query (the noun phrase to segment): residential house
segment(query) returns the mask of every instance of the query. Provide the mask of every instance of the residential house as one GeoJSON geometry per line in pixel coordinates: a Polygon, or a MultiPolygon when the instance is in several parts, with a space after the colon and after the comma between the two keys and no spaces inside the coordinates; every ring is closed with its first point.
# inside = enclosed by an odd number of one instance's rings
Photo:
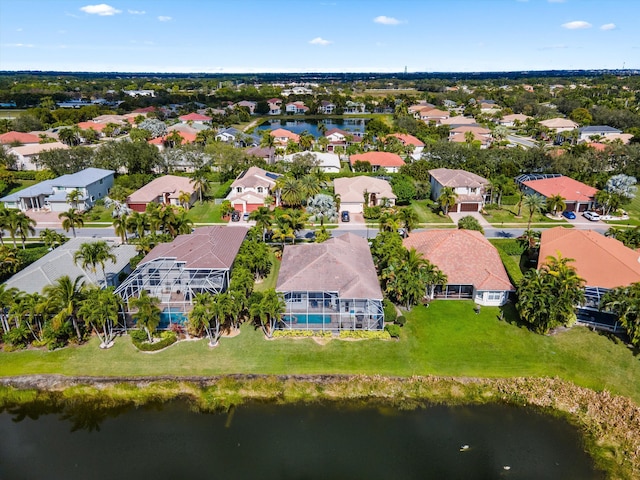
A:
{"type": "Polygon", "coordinates": [[[326,100],[322,100],[319,105],[318,108],[318,113],[323,114],[329,115],[333,114],[337,107],[334,103],[326,100]]]}
{"type": "Polygon", "coordinates": [[[382,205],[391,206],[395,205],[396,197],[389,182],[383,179],[366,176],[359,176],[355,177],[343,177],[334,179],[334,190],[335,194],[340,196],[340,210],[352,213],[362,213],[365,207],[380,206],[382,205]],[[365,192],[367,196],[367,202],[365,205],[365,192]]]}
{"type": "Polygon", "coordinates": [[[136,245],[117,244],[110,240],[106,240],[111,249],[111,253],[116,257],[116,262],[106,261],[104,265],[104,274],[101,267],[95,270],[89,267],[83,268],[82,262],[74,262],[74,255],[80,248],[83,243],[91,243],[104,240],[100,238],[84,237],[86,238],[72,238],[14,275],[5,282],[6,288],[15,288],[28,294],[41,293],[44,287],[48,285],[54,285],[59,278],[66,275],[73,280],[81,275],[86,285],[98,286],[102,288],[106,286],[119,286],[121,275],[131,273],[130,260],[137,255],[136,245]]]}
{"type": "Polygon", "coordinates": [[[574,267],[578,276],[585,280],[585,302],[577,308],[578,322],[598,328],[616,331],[619,327],[618,320],[614,314],[599,309],[602,297],[608,290],[618,287],[627,286],[640,281],[640,265],[638,251],[626,247],[619,241],[592,230],[569,229],[561,227],[543,229],[541,236],[538,269],[542,266],[548,257],[561,255],[565,258],[572,258],[570,265],[574,267]]]}
{"type": "Polygon", "coordinates": [[[285,109],[286,113],[291,114],[303,114],[309,111],[309,107],[308,107],[301,101],[297,101],[295,102],[287,103],[285,107],[285,109]]]}
{"type": "Polygon", "coordinates": [[[451,129],[457,127],[466,125],[471,126],[479,126],[476,121],[473,117],[467,117],[460,115],[451,117],[437,121],[436,124],[437,126],[444,125],[449,125],[451,129]]]}
{"type": "Polygon", "coordinates": [[[483,149],[488,147],[491,144],[492,140],[491,130],[480,126],[468,125],[462,125],[450,130],[449,135],[449,141],[452,142],[463,143],[467,142],[468,137],[467,132],[470,132],[473,137],[473,141],[478,141],[483,149]]]}
{"type": "Polygon", "coordinates": [[[188,204],[192,205],[197,198],[195,186],[190,178],[172,175],[164,175],[153,180],[128,196],[126,202],[128,207],[133,210],[139,212],[144,212],[148,204],[153,203],[163,205],[184,206],[180,201],[180,195],[184,192],[189,193],[189,199],[188,204]]]}
{"type": "Polygon", "coordinates": [[[501,108],[497,102],[492,100],[480,100],[478,103],[481,113],[485,114],[489,114],[489,115],[500,111],[501,108]]]}
{"type": "Polygon", "coordinates": [[[410,155],[414,160],[418,160],[421,158],[424,148],[425,144],[420,140],[414,136],[409,134],[395,133],[388,135],[388,137],[394,137],[398,139],[405,147],[409,146],[414,147],[410,155]]]}
{"type": "Polygon", "coordinates": [[[291,162],[296,156],[303,155],[312,155],[314,159],[317,168],[326,173],[339,173],[341,170],[340,156],[334,153],[322,152],[307,152],[303,153],[298,153],[283,155],[283,162],[291,162]]]}
{"type": "Polygon", "coordinates": [[[449,111],[447,111],[434,108],[430,109],[422,110],[415,114],[418,118],[426,123],[438,123],[443,121],[450,117],[449,111]]]}
{"type": "Polygon", "coordinates": [[[77,127],[81,130],[92,130],[96,132],[99,137],[104,137],[103,130],[107,127],[107,123],[100,123],[92,121],[86,121],[84,122],[78,122],[77,127]]]}
{"type": "Polygon", "coordinates": [[[60,142],[54,142],[50,143],[32,143],[10,148],[7,150],[17,156],[16,169],[21,170],[40,170],[41,166],[38,162],[38,158],[41,153],[47,151],[59,149],[66,150],[70,148],[68,145],[60,142]]]}
{"type": "Polygon", "coordinates": [[[262,159],[268,164],[272,164],[275,163],[276,156],[275,155],[275,147],[262,147],[256,146],[254,147],[250,147],[245,150],[245,152],[247,155],[262,159]]]}
{"type": "Polygon", "coordinates": [[[337,332],[343,330],[382,330],[384,326],[383,296],[378,281],[376,271],[366,239],[351,233],[347,233],[324,242],[285,246],[278,276],[276,290],[284,295],[285,305],[285,313],[279,328],[295,330],[312,330],[337,332]]]}
{"type": "Polygon", "coordinates": [[[415,116],[415,118],[419,119],[420,117],[420,112],[425,111],[426,111],[437,108],[432,104],[425,101],[423,101],[416,104],[412,105],[408,107],[408,113],[415,116]]]}
{"type": "MultiPolygon", "coordinates": [[[[189,131],[175,129],[171,131],[176,131],[181,138],[180,145],[194,143],[196,139],[197,133],[193,133],[189,131]]],[[[169,141],[170,132],[168,134],[162,137],[157,137],[153,139],[148,141],[149,144],[154,145],[162,152],[169,141]]]]}
{"type": "Polygon", "coordinates": [[[358,132],[351,132],[343,130],[337,128],[333,128],[327,131],[326,131],[324,136],[328,140],[327,149],[328,152],[333,152],[338,145],[345,148],[351,145],[360,143],[362,139],[358,132]]]}
{"type": "Polygon", "coordinates": [[[396,174],[405,163],[399,155],[389,152],[370,151],[365,153],[352,155],[350,156],[349,160],[352,170],[356,161],[367,162],[371,165],[374,172],[383,169],[387,172],[396,174]]]}
{"type": "Polygon", "coordinates": [[[457,108],[458,105],[457,104],[455,101],[447,99],[444,99],[443,102],[442,101],[444,107],[447,108],[451,109],[453,108],[457,108]]]}
{"type": "Polygon", "coordinates": [[[255,166],[253,166],[245,171],[241,172],[231,185],[229,193],[226,198],[230,202],[234,209],[244,213],[249,213],[265,205],[265,198],[271,195],[275,189],[276,181],[281,175],[267,171],[255,166]]]}
{"type": "Polygon", "coordinates": [[[10,131],[0,135],[0,144],[9,146],[14,145],[19,146],[17,145],[37,144],[41,141],[39,136],[33,134],[14,131],[10,131]]]}
{"type": "Polygon", "coordinates": [[[248,110],[250,115],[254,115],[256,107],[257,107],[257,102],[244,100],[234,104],[234,107],[238,107],[247,109],[248,110]]]}
{"type": "Polygon", "coordinates": [[[366,104],[359,102],[354,102],[349,100],[345,102],[344,111],[343,109],[343,114],[362,114],[366,112],[366,104]]]}
{"type": "MultiPolygon", "coordinates": [[[[447,276],[447,284],[435,286],[434,298],[449,299],[472,299],[477,305],[492,306],[503,306],[509,298],[510,293],[516,290],[511,283],[496,248],[478,231],[461,229],[437,230],[414,232],[402,242],[407,249],[413,248],[447,276]]],[[[428,291],[426,297],[431,296],[428,291]]]]}
{"type": "Polygon", "coordinates": [[[130,301],[139,297],[142,291],[146,291],[150,296],[160,299],[161,317],[160,328],[167,328],[173,323],[186,323],[187,313],[191,310],[195,296],[201,293],[219,294],[227,290],[234,261],[248,230],[247,228],[238,226],[210,226],[197,228],[190,234],[180,235],[169,243],[162,243],[153,248],[139,263],[135,270],[115,291],[124,300],[126,312],[131,312],[130,301]]]}
{"type": "Polygon", "coordinates": [[[528,120],[534,118],[527,115],[521,114],[508,114],[510,115],[505,115],[500,119],[498,123],[503,126],[508,127],[513,127],[517,124],[524,124],[528,120]]]}
{"type": "Polygon", "coordinates": [[[540,125],[544,126],[556,133],[558,133],[572,130],[578,127],[577,123],[569,119],[558,117],[554,118],[540,121],[540,125]]]}
{"type": "Polygon", "coordinates": [[[293,88],[285,89],[281,92],[283,96],[296,95],[296,96],[305,95],[312,95],[314,91],[310,88],[303,86],[294,86],[293,88]]]}
{"type": "Polygon", "coordinates": [[[286,146],[290,142],[299,143],[300,136],[288,130],[282,128],[278,128],[271,131],[270,134],[275,140],[276,145],[282,146],[286,146]]]}
{"type": "Polygon", "coordinates": [[[600,137],[600,139],[607,139],[611,135],[617,135],[622,134],[622,130],[621,130],[608,126],[597,125],[599,126],[588,126],[580,128],[579,131],[580,135],[579,140],[584,142],[588,142],[594,137],[600,137]]]}
{"type": "Polygon", "coordinates": [[[139,90],[122,90],[124,94],[132,97],[145,96],[155,97],[155,91],[153,90],[145,89],[141,89],[139,90]]]}
{"type": "Polygon", "coordinates": [[[93,206],[97,200],[106,197],[109,190],[113,184],[114,176],[114,171],[95,168],[88,168],[76,173],[64,175],[52,180],[46,180],[4,197],[0,199],[6,208],[15,208],[21,211],[47,209],[56,212],[66,211],[73,207],[83,210],[87,210],[93,206]],[[79,189],[81,196],[75,205],[71,205],[67,200],[68,193],[79,189]]]}
{"type": "Polygon", "coordinates": [[[563,198],[566,205],[565,210],[567,211],[582,212],[594,209],[596,204],[595,196],[598,191],[597,189],[571,178],[557,174],[527,174],[516,177],[516,182],[526,194],[537,194],[547,199],[554,196],[559,195],[563,198]]]}
{"type": "Polygon", "coordinates": [[[438,168],[429,171],[431,188],[431,197],[434,201],[438,199],[444,187],[451,187],[454,191],[456,195],[456,202],[454,206],[450,208],[449,212],[481,212],[484,206],[486,189],[490,183],[487,179],[467,171],[455,169],[438,168]]]}
{"type": "Polygon", "coordinates": [[[281,115],[282,112],[281,108],[282,104],[282,100],[278,98],[272,98],[266,101],[268,105],[269,109],[268,115],[281,115]]]}
{"type": "Polygon", "coordinates": [[[190,114],[183,115],[179,117],[180,122],[185,123],[204,124],[205,122],[209,122],[213,119],[211,117],[197,113],[188,113],[190,114]]]}

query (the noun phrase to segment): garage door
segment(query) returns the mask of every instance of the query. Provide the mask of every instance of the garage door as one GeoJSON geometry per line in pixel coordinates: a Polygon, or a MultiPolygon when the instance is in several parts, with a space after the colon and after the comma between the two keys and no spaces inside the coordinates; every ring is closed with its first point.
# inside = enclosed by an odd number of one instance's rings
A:
{"type": "Polygon", "coordinates": [[[347,211],[351,213],[361,213],[363,212],[362,207],[362,203],[348,203],[342,202],[340,206],[340,211],[347,211]]]}
{"type": "Polygon", "coordinates": [[[460,208],[459,211],[462,212],[477,212],[481,209],[479,209],[479,204],[477,203],[462,203],[464,204],[460,204],[460,208]]]}

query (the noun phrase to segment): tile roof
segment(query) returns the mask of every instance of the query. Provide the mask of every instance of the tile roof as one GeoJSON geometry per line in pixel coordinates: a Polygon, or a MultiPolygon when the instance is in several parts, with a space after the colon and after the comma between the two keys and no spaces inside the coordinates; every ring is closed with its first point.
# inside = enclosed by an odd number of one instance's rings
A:
{"type": "Polygon", "coordinates": [[[560,128],[574,128],[578,127],[578,124],[572,120],[558,117],[550,119],[541,121],[539,123],[544,126],[551,129],[560,128]]]}
{"type": "Polygon", "coordinates": [[[560,195],[567,201],[575,201],[590,202],[598,191],[596,188],[590,186],[566,176],[558,177],[527,181],[523,182],[524,185],[547,198],[556,195],[560,195]]]}
{"type": "Polygon", "coordinates": [[[465,187],[478,188],[489,184],[489,180],[473,173],[458,169],[453,169],[439,168],[437,169],[429,170],[429,174],[441,185],[447,187],[465,187]]]}
{"type": "Polygon", "coordinates": [[[127,198],[127,203],[147,203],[155,201],[157,197],[161,197],[168,193],[170,198],[177,199],[182,191],[192,194],[195,192],[195,188],[190,178],[171,175],[166,175],[155,179],[134,192],[127,198]]]}
{"type": "Polygon", "coordinates": [[[239,226],[211,226],[196,228],[192,234],[181,235],[169,243],[163,243],[158,245],[141,260],[140,265],[159,258],[169,258],[185,263],[184,269],[230,269],[248,230],[247,228],[239,226]]]}
{"type": "Polygon", "coordinates": [[[576,268],[578,275],[586,280],[586,285],[595,287],[612,288],[629,285],[635,282],[640,282],[640,254],[636,251],[625,246],[620,241],[605,236],[591,230],[568,229],[561,227],[542,230],[538,266],[542,265],[548,256],[557,256],[559,252],[564,257],[573,259],[572,265],[576,268]]]}
{"type": "Polygon", "coordinates": [[[501,120],[503,122],[512,122],[517,121],[525,123],[524,122],[532,117],[527,115],[521,114],[510,114],[502,117],[501,120]]]}
{"type": "Polygon", "coordinates": [[[203,115],[196,113],[188,113],[190,114],[180,116],[178,120],[186,122],[189,121],[211,121],[212,119],[211,117],[204,115],[203,115]]]}
{"type": "Polygon", "coordinates": [[[424,143],[413,135],[400,133],[393,133],[388,136],[394,137],[401,141],[405,145],[412,145],[416,147],[424,147],[424,143]]]}
{"type": "Polygon", "coordinates": [[[477,125],[476,120],[472,117],[459,116],[450,117],[445,119],[440,120],[439,124],[446,125],[457,125],[455,126],[464,125],[477,125]]]}
{"type": "MultiPolygon", "coordinates": [[[[11,277],[6,283],[7,287],[14,287],[27,293],[41,292],[44,286],[52,284],[61,276],[68,275],[72,280],[82,274],[85,278],[85,283],[95,284],[102,283],[104,277],[99,266],[96,273],[88,269],[84,270],[74,263],[73,256],[83,243],[100,241],[99,238],[79,238],[71,238],[64,244],[53,250],[46,255],[11,277]]],[[[112,251],[117,260],[115,264],[109,261],[105,263],[105,271],[108,277],[116,275],[126,267],[131,259],[137,254],[136,247],[132,245],[115,245],[112,251]]]]}
{"type": "Polygon", "coordinates": [[[371,193],[375,193],[378,199],[384,198],[393,199],[397,198],[393,192],[390,184],[386,180],[365,176],[358,176],[354,177],[343,177],[334,179],[334,189],[335,193],[340,195],[341,202],[358,203],[364,203],[364,191],[371,193]]]}
{"type": "Polygon", "coordinates": [[[60,149],[66,150],[70,148],[69,146],[63,143],[59,142],[51,142],[53,143],[35,144],[29,144],[16,147],[12,147],[11,149],[15,154],[23,156],[27,156],[36,155],[45,151],[60,149]]]}
{"type": "Polygon", "coordinates": [[[350,162],[352,165],[357,161],[369,162],[372,166],[387,167],[402,167],[405,163],[399,155],[389,152],[383,152],[371,151],[361,154],[350,155],[350,162]]]}
{"type": "Polygon", "coordinates": [[[473,285],[478,290],[488,290],[511,291],[515,290],[509,279],[496,249],[480,232],[469,230],[458,229],[454,230],[432,230],[420,232],[414,232],[402,241],[406,248],[414,248],[447,275],[449,284],[473,285]]]}
{"type": "Polygon", "coordinates": [[[295,142],[299,142],[299,135],[296,134],[288,130],[282,128],[278,128],[271,131],[270,135],[276,138],[286,138],[295,142]]]}
{"type": "Polygon", "coordinates": [[[491,134],[491,130],[478,125],[474,125],[468,124],[470,125],[462,125],[452,129],[449,133],[461,133],[472,132],[479,135],[486,135],[491,134]]]}
{"type": "Polygon", "coordinates": [[[92,121],[87,121],[85,122],[81,122],[77,124],[78,128],[85,130],[93,129],[97,132],[101,132],[103,129],[107,127],[107,123],[100,123],[92,121]]]}
{"type": "Polygon", "coordinates": [[[270,189],[275,186],[276,180],[282,174],[271,173],[257,166],[253,166],[248,169],[240,173],[231,185],[232,190],[237,187],[249,188],[253,188],[261,186],[270,189]]]}
{"type": "Polygon", "coordinates": [[[18,132],[14,131],[10,131],[0,135],[0,144],[10,144],[16,142],[24,144],[37,144],[40,142],[40,138],[38,136],[28,133],[18,132]]]}
{"type": "Polygon", "coordinates": [[[351,233],[347,233],[338,237],[332,238],[322,243],[315,243],[285,246],[278,277],[276,289],[281,292],[294,291],[319,291],[338,292],[341,298],[376,299],[382,300],[383,296],[378,281],[376,270],[372,259],[367,240],[351,233]]]}

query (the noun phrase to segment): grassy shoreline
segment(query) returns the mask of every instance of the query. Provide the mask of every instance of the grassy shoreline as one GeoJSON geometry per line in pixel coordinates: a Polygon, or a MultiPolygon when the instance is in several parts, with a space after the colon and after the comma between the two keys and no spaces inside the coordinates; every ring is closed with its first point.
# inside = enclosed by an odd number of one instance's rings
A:
{"type": "Polygon", "coordinates": [[[204,412],[225,410],[250,402],[270,402],[278,404],[347,403],[351,406],[384,406],[403,410],[428,407],[437,404],[452,405],[502,403],[536,409],[544,413],[565,418],[582,432],[585,449],[593,458],[596,466],[611,478],[631,479],[640,476],[640,408],[629,399],[605,392],[597,392],[557,378],[515,378],[495,379],[416,376],[405,378],[359,375],[225,375],[213,377],[157,378],[65,377],[58,374],[0,378],[0,411],[29,406],[48,405],[57,413],[67,405],[77,408],[80,404],[96,411],[114,411],[126,407],[185,399],[194,410],[204,412]]]}

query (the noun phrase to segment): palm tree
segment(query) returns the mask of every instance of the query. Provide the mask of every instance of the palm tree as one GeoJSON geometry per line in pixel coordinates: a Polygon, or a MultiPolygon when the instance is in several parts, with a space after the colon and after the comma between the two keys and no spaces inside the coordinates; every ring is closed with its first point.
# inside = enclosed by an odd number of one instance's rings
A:
{"type": "Polygon", "coordinates": [[[18,302],[13,305],[11,312],[16,317],[16,322],[26,327],[33,337],[34,341],[40,342],[44,342],[44,326],[46,319],[52,312],[53,306],[47,297],[36,292],[31,294],[26,294],[20,298],[18,302]]]}
{"type": "Polygon", "coordinates": [[[13,249],[9,247],[4,246],[0,246],[0,273],[4,275],[4,274],[9,273],[16,273],[19,268],[21,264],[21,260],[17,256],[17,249],[13,249]]]}
{"type": "Polygon", "coordinates": [[[379,219],[379,230],[382,232],[396,232],[400,227],[400,220],[396,214],[393,211],[387,210],[382,212],[379,219]]]}
{"type": "Polygon", "coordinates": [[[306,213],[300,210],[294,209],[287,209],[280,215],[276,219],[279,225],[283,222],[290,227],[293,232],[296,233],[304,229],[307,218],[306,213]]]}
{"type": "Polygon", "coordinates": [[[46,247],[50,249],[54,249],[59,246],[63,244],[67,239],[67,237],[51,229],[47,228],[40,231],[40,237],[46,247]]]}
{"type": "Polygon", "coordinates": [[[7,288],[7,285],[4,283],[0,285],[0,323],[5,334],[9,332],[11,326],[9,323],[9,318],[8,314],[9,310],[15,303],[18,298],[18,289],[14,287],[7,288]]]}
{"type": "Polygon", "coordinates": [[[600,305],[601,309],[615,313],[626,330],[632,344],[636,346],[640,345],[640,283],[637,282],[630,285],[615,288],[608,291],[604,296],[600,305]]]}
{"type": "Polygon", "coordinates": [[[63,212],[58,215],[58,218],[63,220],[62,223],[62,228],[67,232],[71,229],[73,233],[74,239],[76,236],[76,228],[81,228],[84,224],[83,213],[78,211],[74,208],[72,208],[66,212],[63,212]]]}
{"type": "Polygon", "coordinates": [[[4,246],[4,242],[3,238],[5,229],[7,230],[10,222],[10,218],[13,211],[5,208],[1,208],[0,211],[0,245],[4,246]]]}
{"type": "Polygon", "coordinates": [[[279,195],[283,202],[290,206],[300,206],[306,197],[306,192],[304,187],[300,181],[289,175],[279,177],[276,181],[276,185],[279,191],[279,195]]]}
{"type": "Polygon", "coordinates": [[[418,227],[419,223],[419,219],[417,214],[413,208],[409,207],[402,207],[398,212],[398,217],[402,227],[404,230],[404,236],[406,237],[413,230],[418,227]]]}
{"type": "Polygon", "coordinates": [[[139,325],[143,328],[147,334],[149,343],[153,342],[153,335],[160,322],[160,318],[161,311],[159,307],[160,301],[158,298],[150,296],[146,290],[142,290],[138,298],[132,298],[129,302],[130,306],[138,310],[133,316],[137,323],[139,325]]]}
{"type": "Polygon", "coordinates": [[[97,265],[100,265],[103,273],[104,283],[106,287],[107,281],[105,267],[105,263],[109,260],[115,264],[118,258],[112,253],[112,248],[104,241],[98,241],[96,242],[89,242],[81,244],[79,249],[74,254],[74,262],[76,265],[80,259],[83,270],[88,267],[96,274],[97,269],[97,265]]]}
{"type": "Polygon", "coordinates": [[[78,189],[74,189],[68,193],[66,197],[66,201],[71,204],[74,209],[77,209],[79,201],[83,198],[83,196],[82,192],[78,189]]]}
{"type": "Polygon", "coordinates": [[[273,221],[273,215],[271,211],[268,207],[260,207],[249,214],[249,219],[256,222],[256,226],[262,229],[262,241],[265,242],[266,236],[267,231],[271,228],[273,221]]]}
{"type": "Polygon", "coordinates": [[[17,249],[16,236],[19,229],[19,216],[21,212],[14,210],[8,210],[4,220],[4,227],[9,233],[12,238],[14,249],[17,249]]]}
{"type": "Polygon", "coordinates": [[[194,171],[190,176],[195,189],[198,193],[200,203],[203,204],[203,196],[209,192],[210,188],[209,180],[208,178],[209,168],[210,167],[206,166],[201,168],[194,171]]]}
{"type": "Polygon", "coordinates": [[[535,213],[541,211],[545,207],[546,203],[545,199],[541,196],[536,194],[528,194],[523,197],[522,203],[525,208],[529,211],[529,215],[528,219],[527,230],[530,230],[532,219],[535,213]]]}
{"type": "Polygon", "coordinates": [[[82,301],[78,310],[78,315],[86,324],[92,328],[100,340],[100,348],[110,348],[115,340],[115,335],[114,328],[118,323],[119,312],[121,307],[121,301],[119,296],[115,294],[113,286],[106,289],[92,288],[87,291],[86,298],[82,301]]]}
{"type": "Polygon", "coordinates": [[[181,191],[179,193],[178,200],[180,204],[185,210],[189,210],[191,201],[191,195],[189,192],[181,191]]]}
{"type": "Polygon", "coordinates": [[[120,236],[122,244],[126,244],[128,239],[127,237],[128,215],[124,214],[114,218],[112,224],[114,228],[114,231],[116,235],[120,236]]]}
{"type": "Polygon", "coordinates": [[[77,318],[77,310],[84,296],[84,279],[81,275],[72,280],[69,276],[65,275],[57,279],[52,285],[48,285],[44,287],[43,292],[58,312],[54,317],[54,325],[61,325],[65,320],[71,319],[79,343],[82,338],[77,318]]]}
{"type": "Polygon", "coordinates": [[[557,215],[558,210],[563,211],[566,207],[565,198],[558,194],[556,194],[547,198],[546,203],[546,208],[552,212],[554,216],[558,216],[557,215]]]}
{"type": "Polygon", "coordinates": [[[20,236],[23,250],[26,248],[25,245],[26,238],[31,235],[35,235],[35,231],[36,221],[25,214],[21,212],[17,212],[15,216],[15,225],[17,228],[15,232],[20,236]]]}
{"type": "Polygon", "coordinates": [[[250,305],[250,315],[254,318],[259,319],[261,327],[264,333],[268,338],[272,338],[275,327],[277,322],[286,310],[283,294],[272,289],[268,289],[253,298],[253,301],[250,305]]]}
{"type": "Polygon", "coordinates": [[[217,345],[221,332],[220,328],[219,311],[217,301],[217,297],[209,293],[199,293],[195,295],[193,308],[188,315],[189,323],[194,330],[200,332],[204,329],[209,340],[209,346],[212,347],[217,345]]]}
{"type": "Polygon", "coordinates": [[[128,231],[136,234],[138,238],[142,238],[145,236],[145,232],[150,229],[149,221],[149,217],[144,213],[135,211],[127,218],[127,227],[128,231]]]}
{"type": "Polygon", "coordinates": [[[444,187],[441,192],[438,198],[438,203],[442,209],[445,216],[448,215],[450,208],[456,205],[457,195],[452,187],[444,187]]]}
{"type": "Polygon", "coordinates": [[[316,176],[312,174],[308,174],[303,176],[299,181],[304,193],[305,198],[308,199],[316,195],[321,192],[321,187],[320,182],[316,176]]]}

